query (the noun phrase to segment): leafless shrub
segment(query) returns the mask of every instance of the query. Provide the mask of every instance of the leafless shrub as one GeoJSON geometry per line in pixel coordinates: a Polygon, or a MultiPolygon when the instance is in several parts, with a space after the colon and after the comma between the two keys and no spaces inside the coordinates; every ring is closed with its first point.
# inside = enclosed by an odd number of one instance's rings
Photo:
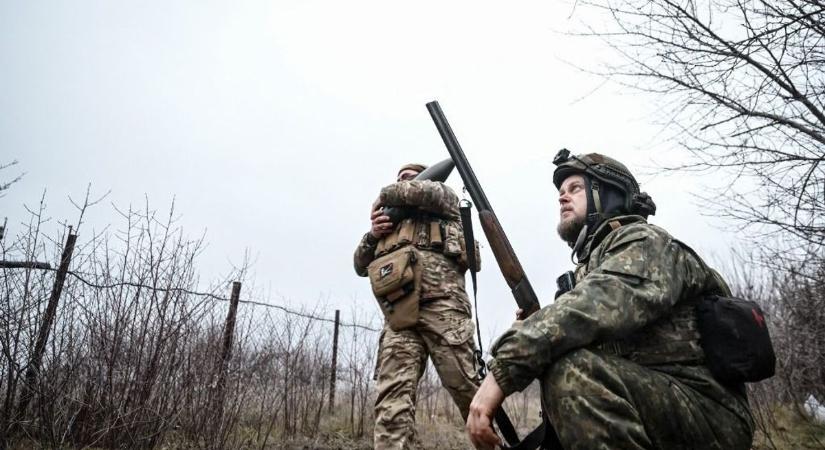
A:
{"type": "MultiPolygon", "coordinates": [[[[798,445],[799,436],[792,436],[781,416],[787,409],[795,413],[796,418],[803,421],[808,419],[801,406],[810,394],[821,402],[825,397],[825,353],[821,352],[825,345],[825,329],[820,325],[825,318],[825,283],[825,259],[810,253],[807,259],[794,259],[801,262],[797,267],[789,267],[784,264],[766,265],[764,255],[751,256],[738,255],[735,259],[729,274],[734,295],[755,300],[761,304],[768,318],[768,323],[777,359],[776,376],[762,382],[748,385],[750,400],[760,439],[768,448],[779,449],[798,445]]],[[[823,443],[810,442],[811,448],[825,448],[823,443]]]]}
{"type": "MultiPolygon", "coordinates": [[[[345,352],[342,367],[344,375],[345,389],[349,390],[349,421],[351,434],[356,437],[362,437],[368,432],[373,428],[366,423],[372,424],[372,408],[369,400],[372,390],[378,340],[378,336],[358,328],[352,328],[345,331],[345,352]]],[[[354,309],[352,313],[353,317],[365,318],[354,309]]]]}
{"type": "MultiPolygon", "coordinates": [[[[0,306],[0,348],[2,352],[2,359],[0,365],[0,388],[3,396],[2,411],[0,411],[0,445],[4,444],[6,439],[22,418],[18,417],[16,406],[17,395],[21,388],[29,353],[34,345],[38,320],[46,300],[49,296],[48,273],[30,268],[20,269],[5,269],[0,269],[0,280],[3,286],[3,297],[0,306]]],[[[7,243],[9,239],[0,240],[3,260],[38,261],[48,260],[61,250],[55,250],[54,241],[46,240],[40,231],[45,221],[45,199],[41,198],[38,208],[30,211],[31,217],[27,223],[22,224],[24,231],[7,243]]]]}
{"type": "MultiPolygon", "coordinates": [[[[237,268],[202,292],[196,262],[204,239],[189,239],[176,224],[174,208],[162,215],[147,207],[119,210],[121,222],[116,231],[84,232],[76,247],[36,383],[30,387],[31,401],[21,413],[17,408],[30,355],[55,278],[54,270],[0,268],[0,283],[5,288],[0,303],[0,417],[2,448],[33,441],[45,447],[110,448],[271,449],[294,444],[312,447],[369,446],[372,433],[373,375],[378,335],[377,328],[359,325],[374,323],[375,316],[355,307],[340,328],[335,408],[329,408],[333,324],[322,304],[312,309],[285,307],[285,298],[275,304],[255,299],[254,286],[243,286],[229,359],[224,364],[222,339],[228,307],[229,280],[242,279],[246,267],[237,268]]],[[[55,238],[43,232],[47,220],[43,202],[14,239],[0,240],[3,259],[57,261],[68,231],[63,225],[55,238]]],[[[459,416],[445,391],[432,380],[433,416],[459,416]]]]}

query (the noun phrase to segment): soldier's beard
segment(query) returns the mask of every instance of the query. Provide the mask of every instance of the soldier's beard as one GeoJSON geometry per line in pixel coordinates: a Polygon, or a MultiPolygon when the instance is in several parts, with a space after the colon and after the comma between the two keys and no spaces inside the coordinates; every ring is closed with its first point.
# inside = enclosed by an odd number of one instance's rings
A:
{"type": "Polygon", "coordinates": [[[560,237],[566,242],[571,243],[576,241],[585,221],[583,217],[574,217],[568,220],[562,220],[557,227],[557,231],[560,237]]]}

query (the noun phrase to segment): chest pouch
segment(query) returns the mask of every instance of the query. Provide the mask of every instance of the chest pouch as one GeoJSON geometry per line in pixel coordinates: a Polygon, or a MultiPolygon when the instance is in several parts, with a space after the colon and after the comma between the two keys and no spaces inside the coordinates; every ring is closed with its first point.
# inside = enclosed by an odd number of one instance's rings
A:
{"type": "Polygon", "coordinates": [[[741,299],[714,295],[703,298],[696,307],[698,325],[700,336],[700,343],[705,354],[707,364],[714,377],[723,382],[731,383],[756,382],[773,376],[775,372],[775,355],[763,311],[755,302],[741,299]]]}
{"type": "Polygon", "coordinates": [[[418,321],[422,271],[418,262],[418,251],[412,246],[407,246],[375,259],[367,268],[373,292],[378,302],[380,307],[392,330],[399,331],[414,326],[418,321]]]}

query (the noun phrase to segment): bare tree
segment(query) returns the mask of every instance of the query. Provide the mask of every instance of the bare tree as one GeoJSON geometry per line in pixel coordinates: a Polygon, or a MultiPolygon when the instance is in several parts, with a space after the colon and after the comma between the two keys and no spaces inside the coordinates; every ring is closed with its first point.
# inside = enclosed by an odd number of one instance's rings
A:
{"type": "MultiPolygon", "coordinates": [[[[4,196],[6,191],[15,183],[21,180],[24,174],[22,173],[15,176],[8,181],[0,180],[0,199],[4,196]]],[[[18,164],[17,159],[9,163],[0,163],[0,171],[8,168],[18,164]]]]}
{"type": "Polygon", "coordinates": [[[609,2],[592,2],[587,5],[609,14],[612,24],[603,29],[590,28],[586,34],[601,37],[624,57],[624,63],[613,65],[603,72],[629,86],[657,95],[665,123],[674,132],[673,137],[691,156],[686,163],[669,166],[676,169],[719,170],[730,176],[728,185],[704,198],[717,206],[716,212],[735,219],[761,237],[779,234],[793,237],[795,243],[821,248],[825,239],[825,93],[825,4],[820,0],[613,0],[609,2]]]}

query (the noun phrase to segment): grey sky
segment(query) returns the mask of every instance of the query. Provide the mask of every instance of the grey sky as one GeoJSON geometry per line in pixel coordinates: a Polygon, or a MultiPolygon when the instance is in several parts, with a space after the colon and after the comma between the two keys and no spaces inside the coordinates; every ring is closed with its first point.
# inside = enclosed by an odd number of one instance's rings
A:
{"type": "MultiPolygon", "coordinates": [[[[558,32],[577,29],[580,20],[594,20],[565,2],[498,2],[266,1],[234,2],[0,2],[0,163],[16,159],[27,174],[0,202],[13,234],[26,214],[22,204],[35,204],[45,188],[52,232],[60,219],[77,220],[66,195],[81,198],[89,181],[95,195],[111,190],[108,200],[118,205],[142,207],[146,195],[153,207],[164,211],[175,197],[182,227],[193,237],[205,231],[209,246],[200,259],[201,272],[207,280],[241,261],[247,247],[255,257],[255,281],[274,296],[269,300],[311,304],[320,298],[347,311],[355,298],[367,311],[376,311],[366,279],[355,277],[350,255],[360,236],[367,231],[369,207],[382,186],[392,181],[398,166],[412,160],[431,164],[448,156],[423,105],[439,100],[539,295],[546,302],[553,296],[555,276],[570,267],[569,249],[556,238],[557,206],[551,180],[553,154],[563,146],[579,152],[600,151],[619,158],[634,169],[675,158],[657,138],[655,101],[580,72],[564,61],[595,68],[609,54],[600,45],[558,32]]],[[[640,176],[641,185],[660,205],[654,220],[707,256],[735,242],[731,236],[722,237],[698,211],[687,192],[699,190],[696,178],[640,176]]],[[[480,282],[481,321],[486,332],[504,331],[515,307],[486,245],[480,282]]],[[[118,221],[110,205],[100,205],[89,211],[86,233],[118,221]]],[[[456,172],[448,183],[459,191],[461,184],[456,172]]]]}

